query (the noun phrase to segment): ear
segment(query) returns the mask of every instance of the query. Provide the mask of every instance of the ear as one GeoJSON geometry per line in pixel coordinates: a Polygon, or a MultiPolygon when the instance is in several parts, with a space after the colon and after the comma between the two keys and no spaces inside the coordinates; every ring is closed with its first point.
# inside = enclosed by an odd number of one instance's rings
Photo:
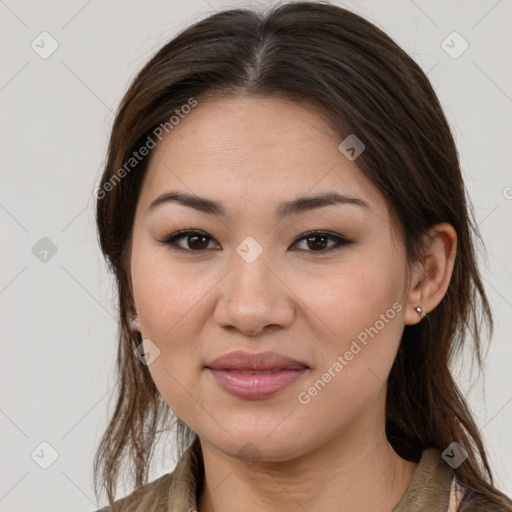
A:
{"type": "Polygon", "coordinates": [[[457,246],[457,233],[450,223],[440,223],[430,227],[425,237],[422,262],[415,262],[411,276],[406,309],[404,320],[405,325],[412,325],[420,322],[423,318],[416,310],[419,306],[426,315],[430,312],[442,301],[450,283],[453,271],[457,246]]]}

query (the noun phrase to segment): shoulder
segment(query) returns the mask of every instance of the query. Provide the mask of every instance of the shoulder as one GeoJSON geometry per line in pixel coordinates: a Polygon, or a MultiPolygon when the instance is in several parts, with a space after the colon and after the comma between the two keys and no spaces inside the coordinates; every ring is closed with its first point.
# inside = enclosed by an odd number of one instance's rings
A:
{"type": "Polygon", "coordinates": [[[137,489],[130,494],[114,502],[112,506],[106,506],[93,512],[136,512],[146,510],[154,512],[167,511],[169,494],[169,490],[171,486],[173,473],[167,473],[142,487],[137,489]]]}

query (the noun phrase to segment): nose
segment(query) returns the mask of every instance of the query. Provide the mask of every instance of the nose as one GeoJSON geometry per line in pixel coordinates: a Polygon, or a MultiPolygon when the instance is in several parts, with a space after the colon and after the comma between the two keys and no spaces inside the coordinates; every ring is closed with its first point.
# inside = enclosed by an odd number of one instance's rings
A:
{"type": "Polygon", "coordinates": [[[264,251],[256,260],[249,263],[242,258],[238,254],[234,254],[233,268],[219,285],[220,296],[215,308],[214,319],[217,325],[230,330],[237,330],[247,336],[257,336],[262,334],[266,331],[289,327],[293,322],[295,316],[296,306],[293,293],[286,282],[286,277],[276,264],[269,265],[264,251]]]}

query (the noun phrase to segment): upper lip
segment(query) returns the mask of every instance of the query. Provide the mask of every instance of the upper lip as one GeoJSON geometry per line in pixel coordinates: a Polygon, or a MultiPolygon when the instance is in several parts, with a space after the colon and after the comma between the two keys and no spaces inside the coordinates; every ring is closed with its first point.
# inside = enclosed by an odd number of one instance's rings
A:
{"type": "Polygon", "coordinates": [[[268,352],[252,353],[241,351],[235,351],[223,355],[215,359],[205,366],[215,370],[239,370],[243,371],[250,370],[278,370],[282,369],[291,370],[299,370],[309,368],[306,364],[281,354],[274,352],[268,352]]]}

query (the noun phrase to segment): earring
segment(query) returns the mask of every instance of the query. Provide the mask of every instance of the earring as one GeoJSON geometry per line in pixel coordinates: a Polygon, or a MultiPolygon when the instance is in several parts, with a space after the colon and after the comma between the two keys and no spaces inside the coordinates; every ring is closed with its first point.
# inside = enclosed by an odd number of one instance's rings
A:
{"type": "Polygon", "coordinates": [[[422,308],[418,306],[418,307],[415,308],[415,310],[418,314],[420,316],[423,318],[426,316],[426,313],[423,312],[422,308]]]}
{"type": "Polygon", "coordinates": [[[140,325],[137,311],[135,310],[132,314],[132,318],[130,322],[130,326],[132,330],[138,331],[140,327],[140,325]]]}

